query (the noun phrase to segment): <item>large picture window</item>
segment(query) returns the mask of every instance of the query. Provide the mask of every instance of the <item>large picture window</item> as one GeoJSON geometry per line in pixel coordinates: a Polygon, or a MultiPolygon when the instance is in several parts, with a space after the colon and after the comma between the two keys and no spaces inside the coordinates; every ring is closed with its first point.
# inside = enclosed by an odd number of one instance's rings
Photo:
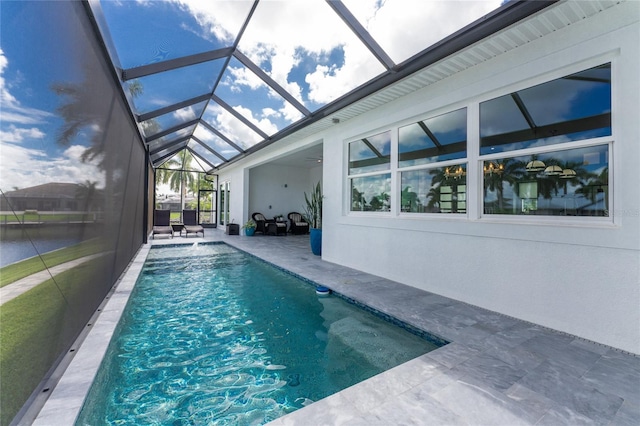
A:
{"type": "Polygon", "coordinates": [[[490,157],[483,160],[484,182],[484,213],[506,215],[587,216],[609,216],[609,143],[592,146],[590,140],[612,135],[611,122],[611,64],[605,64],[485,102],[480,104],[480,155],[490,157]],[[495,158],[495,153],[505,153],[503,157],[495,158]],[[565,146],[568,142],[572,143],[570,148],[565,146]]]}
{"type": "Polygon", "coordinates": [[[484,212],[490,214],[572,216],[609,216],[608,200],[609,190],[609,145],[595,146],[530,155],[505,158],[484,162],[484,212]]]}
{"type": "Polygon", "coordinates": [[[387,131],[373,136],[368,137],[349,143],[349,167],[351,202],[350,211],[366,211],[381,212],[390,211],[391,184],[390,163],[391,132],[387,131]]]}

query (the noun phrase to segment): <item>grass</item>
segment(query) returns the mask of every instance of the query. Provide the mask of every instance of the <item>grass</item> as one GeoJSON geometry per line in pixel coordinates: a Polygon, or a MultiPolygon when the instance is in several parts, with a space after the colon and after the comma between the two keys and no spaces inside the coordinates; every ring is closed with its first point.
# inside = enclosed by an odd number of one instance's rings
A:
{"type": "Polygon", "coordinates": [[[42,271],[49,267],[55,266],[75,259],[89,255],[99,253],[103,248],[99,239],[92,239],[81,243],[58,250],[52,251],[44,254],[39,257],[35,257],[0,268],[0,288],[32,274],[42,271]]]}
{"type": "MultiPolygon", "coordinates": [[[[96,304],[86,300],[86,283],[91,282],[103,259],[96,259],[64,272],[49,280],[3,305],[0,314],[0,381],[2,387],[0,394],[0,425],[8,425],[40,382],[61,353],[67,349],[85,324],[78,323],[80,318],[88,318],[85,312],[78,312],[83,309],[93,309],[96,304]]],[[[104,295],[94,294],[96,300],[104,295]]]]}
{"type": "Polygon", "coordinates": [[[2,223],[47,222],[60,222],[93,221],[94,219],[92,214],[80,213],[59,213],[49,214],[27,213],[15,215],[13,214],[0,214],[0,222],[2,223]]]}

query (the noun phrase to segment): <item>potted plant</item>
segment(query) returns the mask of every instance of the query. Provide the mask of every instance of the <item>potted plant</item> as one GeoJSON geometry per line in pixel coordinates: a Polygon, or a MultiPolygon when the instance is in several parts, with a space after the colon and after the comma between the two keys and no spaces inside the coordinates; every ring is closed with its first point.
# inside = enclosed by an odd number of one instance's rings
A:
{"type": "Polygon", "coordinates": [[[245,230],[245,236],[250,236],[254,235],[255,230],[257,226],[256,222],[254,220],[250,219],[241,227],[245,230]]]}
{"type": "Polygon", "coordinates": [[[310,225],[310,243],[313,254],[317,255],[321,255],[322,241],[322,205],[323,197],[321,185],[319,181],[314,187],[312,191],[309,195],[305,192],[304,194],[306,206],[305,209],[305,218],[310,225]]]}

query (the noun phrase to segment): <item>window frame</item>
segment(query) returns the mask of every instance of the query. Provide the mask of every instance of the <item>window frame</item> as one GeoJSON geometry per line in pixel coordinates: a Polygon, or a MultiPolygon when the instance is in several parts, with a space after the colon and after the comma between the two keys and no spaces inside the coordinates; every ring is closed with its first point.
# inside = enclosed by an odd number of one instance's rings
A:
{"type": "Polygon", "coordinates": [[[393,197],[396,202],[396,215],[400,217],[411,217],[424,218],[428,217],[443,218],[469,219],[469,214],[470,202],[469,198],[470,180],[470,131],[472,123],[469,105],[466,103],[456,103],[429,112],[397,124],[395,127],[396,141],[395,148],[397,155],[392,164],[395,168],[395,173],[397,182],[396,187],[396,193],[393,197]],[[459,111],[464,109],[466,130],[465,141],[465,149],[464,156],[458,158],[424,163],[415,165],[403,166],[399,165],[400,159],[399,153],[400,139],[400,129],[404,127],[459,111]],[[464,166],[466,171],[464,175],[466,188],[466,207],[464,213],[454,212],[406,212],[402,211],[402,173],[407,172],[419,171],[423,170],[427,172],[434,169],[458,166],[464,166]]]}
{"type": "Polygon", "coordinates": [[[395,207],[393,167],[394,158],[397,158],[397,138],[394,138],[394,133],[392,128],[384,128],[368,132],[361,136],[348,139],[344,145],[346,175],[345,200],[345,211],[350,215],[374,215],[378,217],[382,215],[388,216],[393,214],[395,207]],[[389,167],[384,169],[355,173],[351,173],[350,160],[350,150],[351,144],[359,142],[366,138],[381,135],[389,132],[389,167]],[[376,176],[382,176],[389,175],[390,181],[389,187],[390,191],[389,210],[352,210],[353,205],[352,198],[352,185],[354,179],[376,176]]]}

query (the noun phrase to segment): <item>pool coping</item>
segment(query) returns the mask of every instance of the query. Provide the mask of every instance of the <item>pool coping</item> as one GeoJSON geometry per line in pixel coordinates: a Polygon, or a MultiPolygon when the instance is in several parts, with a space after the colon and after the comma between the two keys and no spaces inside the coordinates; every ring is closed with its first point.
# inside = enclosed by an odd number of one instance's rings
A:
{"type": "Polygon", "coordinates": [[[57,425],[73,425],[79,414],[91,386],[108,348],[113,334],[127,303],[151,248],[151,244],[145,244],[141,248],[120,278],[106,297],[106,302],[100,311],[94,323],[87,324],[91,329],[86,336],[81,336],[81,341],[71,346],[75,353],[69,364],[32,424],[44,426],[57,425]]]}

